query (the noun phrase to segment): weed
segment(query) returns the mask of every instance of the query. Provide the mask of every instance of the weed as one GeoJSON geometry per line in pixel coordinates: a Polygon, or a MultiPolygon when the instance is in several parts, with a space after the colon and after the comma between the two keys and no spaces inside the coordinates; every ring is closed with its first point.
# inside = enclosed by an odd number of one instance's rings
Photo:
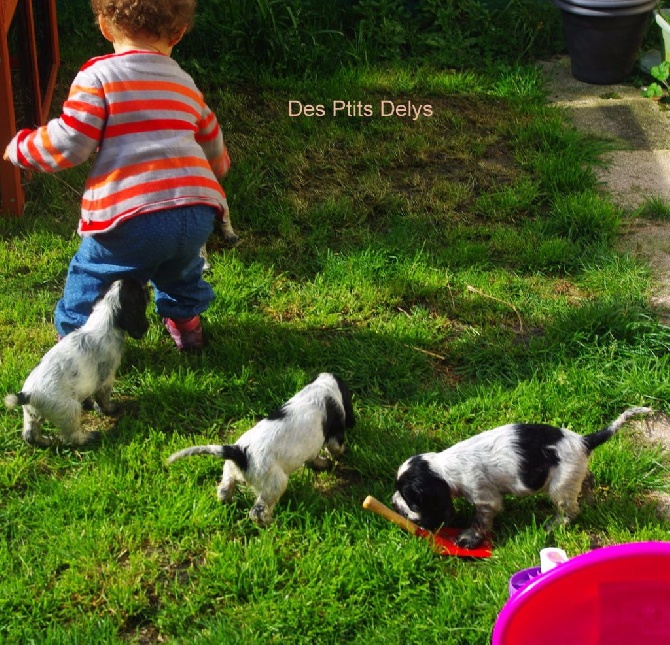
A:
{"type": "Polygon", "coordinates": [[[670,89],[670,84],[668,80],[670,76],[670,61],[663,61],[650,69],[650,74],[659,82],[654,82],[648,85],[643,91],[643,96],[648,98],[661,99],[669,93],[670,89]]]}
{"type": "Polygon", "coordinates": [[[639,216],[652,220],[664,221],[670,219],[670,204],[668,204],[666,200],[656,197],[648,197],[639,210],[639,216]]]}

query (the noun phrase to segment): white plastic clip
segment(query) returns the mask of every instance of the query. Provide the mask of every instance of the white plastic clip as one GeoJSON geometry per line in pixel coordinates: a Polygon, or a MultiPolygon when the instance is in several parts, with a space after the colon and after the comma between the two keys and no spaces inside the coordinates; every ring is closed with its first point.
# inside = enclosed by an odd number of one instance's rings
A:
{"type": "Polygon", "coordinates": [[[551,548],[545,548],[540,551],[540,565],[541,573],[545,573],[548,571],[565,562],[569,559],[565,551],[559,548],[549,547],[551,548]]]}

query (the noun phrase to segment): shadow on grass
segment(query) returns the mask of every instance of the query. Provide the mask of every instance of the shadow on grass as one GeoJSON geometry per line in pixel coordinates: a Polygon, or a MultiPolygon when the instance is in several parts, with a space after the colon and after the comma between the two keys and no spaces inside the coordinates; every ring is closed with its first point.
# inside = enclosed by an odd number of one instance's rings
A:
{"type": "Polygon", "coordinates": [[[564,540],[566,532],[576,535],[583,532],[588,535],[591,549],[597,548],[620,542],[620,538],[613,536],[617,531],[634,533],[645,527],[650,530],[661,529],[666,525],[658,518],[656,506],[652,503],[641,503],[639,496],[624,497],[620,495],[600,492],[596,503],[591,504],[581,503],[580,513],[567,527],[544,531],[541,527],[555,515],[555,508],[547,496],[539,495],[521,499],[506,497],[504,510],[497,516],[494,522],[495,545],[499,547],[512,540],[521,532],[528,530],[541,530],[546,536],[545,546],[552,546],[564,540]]]}

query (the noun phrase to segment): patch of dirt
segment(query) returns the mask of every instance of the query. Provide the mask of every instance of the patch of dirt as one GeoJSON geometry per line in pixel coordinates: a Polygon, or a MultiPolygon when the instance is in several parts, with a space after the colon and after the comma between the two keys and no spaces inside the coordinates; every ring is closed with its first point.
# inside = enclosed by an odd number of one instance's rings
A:
{"type": "MultiPolygon", "coordinates": [[[[657,311],[661,324],[670,325],[670,224],[638,219],[631,223],[618,242],[619,249],[642,259],[647,263],[652,274],[652,292],[650,296],[650,303],[657,311]]],[[[647,441],[661,445],[665,452],[670,452],[670,420],[664,413],[658,413],[637,422],[637,426],[647,441]]],[[[670,493],[657,491],[649,495],[650,501],[656,505],[658,516],[670,523],[670,493]]]]}
{"type": "MultiPolygon", "coordinates": [[[[412,101],[432,104],[434,116],[429,119],[407,120],[403,128],[396,128],[397,120],[332,118],[327,123],[333,141],[325,147],[319,138],[316,147],[307,147],[302,154],[303,158],[302,170],[291,177],[291,190],[307,203],[324,201],[330,197],[345,194],[361,200],[375,198],[380,191],[385,194],[391,192],[412,200],[429,200],[433,190],[447,182],[459,187],[469,186],[469,198],[510,183],[519,176],[520,170],[514,158],[514,151],[504,140],[506,124],[517,114],[502,101],[453,97],[413,97],[412,101]],[[374,131],[376,147],[370,150],[351,132],[374,131]],[[402,157],[398,155],[398,143],[401,138],[404,142],[402,157]]],[[[366,93],[365,101],[375,107],[386,96],[375,92],[366,93]]]]}
{"type": "MultiPolygon", "coordinates": [[[[652,275],[652,292],[650,296],[650,303],[658,313],[659,321],[665,325],[670,325],[670,224],[639,219],[631,223],[618,242],[619,249],[642,259],[648,264],[652,275]]],[[[670,420],[664,413],[658,413],[636,423],[647,441],[661,445],[665,452],[670,452],[670,420]]],[[[658,516],[670,523],[670,493],[657,491],[650,494],[648,499],[656,505],[658,516]]]]}
{"type": "Polygon", "coordinates": [[[658,312],[660,321],[666,325],[670,324],[670,224],[658,222],[636,219],[629,226],[620,239],[618,245],[620,250],[641,258],[649,265],[653,278],[653,289],[650,298],[651,303],[658,312]]]}
{"type": "Polygon", "coordinates": [[[331,496],[335,494],[349,491],[353,485],[359,485],[363,483],[363,479],[359,473],[354,469],[342,464],[337,464],[330,474],[322,477],[316,476],[313,482],[314,488],[325,496],[331,496]]]}
{"type": "MultiPolygon", "coordinates": [[[[670,420],[666,414],[659,412],[650,416],[639,419],[632,422],[633,427],[637,430],[644,439],[650,443],[660,445],[665,453],[670,453],[670,420]]],[[[657,515],[666,522],[670,522],[670,492],[654,491],[648,495],[648,500],[656,506],[657,515]]]]}
{"type": "Polygon", "coordinates": [[[638,420],[637,425],[643,436],[651,443],[659,444],[665,451],[670,451],[670,419],[663,413],[657,413],[648,417],[638,420]]]}

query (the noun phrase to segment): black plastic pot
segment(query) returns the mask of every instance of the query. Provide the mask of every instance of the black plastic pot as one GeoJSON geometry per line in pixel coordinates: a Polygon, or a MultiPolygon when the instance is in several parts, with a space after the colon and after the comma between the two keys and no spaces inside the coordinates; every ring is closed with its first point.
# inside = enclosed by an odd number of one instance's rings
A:
{"type": "Polygon", "coordinates": [[[578,80],[595,84],[608,84],[622,82],[631,72],[658,0],[552,0],[562,13],[564,38],[570,55],[572,75],[578,80]]]}

